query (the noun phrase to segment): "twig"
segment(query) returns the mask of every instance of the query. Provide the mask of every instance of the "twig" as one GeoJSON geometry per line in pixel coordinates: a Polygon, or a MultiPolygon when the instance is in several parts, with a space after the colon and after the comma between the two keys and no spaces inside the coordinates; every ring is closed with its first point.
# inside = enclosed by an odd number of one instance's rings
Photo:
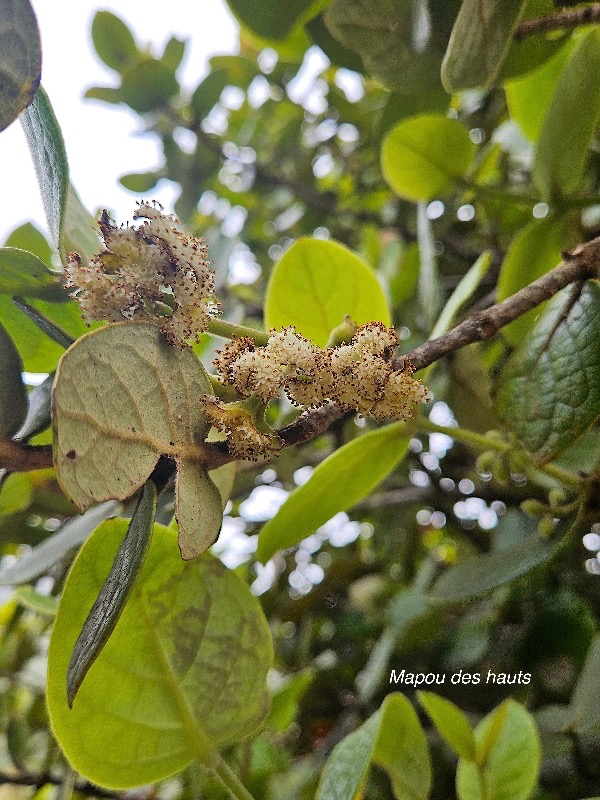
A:
{"type": "Polygon", "coordinates": [[[22,472],[45,468],[52,467],[53,463],[51,445],[34,446],[21,444],[14,441],[0,438],[0,468],[22,472]]]}
{"type": "MultiPolygon", "coordinates": [[[[32,786],[39,789],[48,784],[59,786],[63,784],[63,777],[59,777],[49,774],[34,774],[30,773],[8,774],[5,772],[0,772],[0,786],[4,784],[26,786],[32,786]]],[[[83,794],[99,798],[116,798],[122,796],[122,793],[109,791],[88,782],[76,782],[75,787],[76,791],[83,794]]]]}
{"type": "Polygon", "coordinates": [[[600,22],[600,2],[583,8],[564,11],[542,17],[525,20],[518,25],[513,38],[518,41],[528,36],[536,34],[559,30],[569,30],[576,27],[600,22]]]}

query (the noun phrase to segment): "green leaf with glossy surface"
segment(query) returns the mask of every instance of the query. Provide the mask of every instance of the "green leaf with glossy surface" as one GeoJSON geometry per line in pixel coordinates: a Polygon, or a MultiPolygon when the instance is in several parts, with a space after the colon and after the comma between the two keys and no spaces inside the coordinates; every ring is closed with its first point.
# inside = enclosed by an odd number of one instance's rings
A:
{"type": "Polygon", "coordinates": [[[369,767],[374,763],[386,770],[391,780],[394,797],[398,800],[424,800],[428,798],[431,785],[431,765],[426,739],[416,714],[408,700],[401,694],[395,693],[387,696],[378,711],[367,720],[362,726],[342,740],[334,749],[325,766],[317,792],[317,800],[358,800],[362,795],[361,791],[364,785],[369,767]]]}
{"type": "Polygon", "coordinates": [[[460,757],[470,760],[475,760],[476,754],[475,738],[470,723],[462,711],[453,703],[445,698],[430,692],[418,691],[417,696],[420,703],[441,735],[460,757]]]}
{"type": "Polygon", "coordinates": [[[465,175],[474,156],[475,148],[466,129],[457,121],[441,115],[433,114],[411,117],[401,122],[390,131],[384,140],[381,153],[381,166],[384,177],[392,189],[401,197],[414,201],[427,200],[444,195],[451,191],[457,180],[465,175]]]}
{"type": "Polygon", "coordinates": [[[0,0],[0,131],[8,127],[33,100],[40,81],[41,69],[41,52],[40,37],[36,18],[30,0],[0,0]]]}
{"type": "Polygon", "coordinates": [[[10,295],[19,294],[28,297],[51,297],[55,296],[61,299],[66,299],[66,293],[57,284],[57,274],[51,272],[43,261],[31,252],[11,247],[0,248],[0,293],[10,295]]]}
{"type": "Polygon", "coordinates": [[[272,271],[265,300],[265,323],[267,328],[280,328],[291,324],[321,347],[327,343],[331,331],[341,323],[347,314],[358,324],[376,320],[390,324],[389,312],[383,291],[373,271],[358,256],[338,242],[304,238],[297,241],[285,252],[272,271]]]}
{"type": "Polygon", "coordinates": [[[183,769],[197,758],[210,764],[215,748],[225,747],[252,734],[267,714],[269,700],[264,681],[272,662],[272,646],[268,626],[259,604],[242,580],[209,555],[189,564],[180,560],[174,532],[155,524],[152,542],[139,578],[110,639],[88,673],[71,710],[67,704],[65,686],[70,651],[108,573],[128,525],[124,519],[104,523],[82,548],[67,579],[49,649],[48,705],[53,731],[70,762],[80,773],[97,784],[120,790],[157,781],[183,769]]]}
{"type": "Polygon", "coordinates": [[[123,20],[109,11],[98,11],[94,17],[91,30],[93,44],[98,55],[107,66],[119,72],[123,71],[131,62],[135,61],[138,54],[136,42],[129,28],[123,20]]]}
{"type": "Polygon", "coordinates": [[[336,514],[353,506],[366,496],[398,465],[408,452],[409,439],[404,422],[398,422],[359,436],[336,451],[316,467],[308,481],[293,491],[274,517],[263,528],[259,536],[257,558],[264,563],[278,550],[297,544],[336,514]]]}
{"type": "Polygon", "coordinates": [[[211,384],[202,366],[189,347],[181,350],[168,344],[156,326],[144,323],[119,323],[95,331],[79,339],[63,356],[57,370],[54,392],[54,463],[62,488],[78,509],[83,510],[102,500],[128,498],[147,480],[161,455],[167,455],[178,464],[176,513],[183,558],[194,558],[216,540],[222,520],[221,496],[201,465],[200,445],[211,427],[202,414],[201,396],[212,393],[211,384]]]}
{"type": "Polygon", "coordinates": [[[70,708],[88,671],[102,650],[113,630],[133,589],[134,584],[141,570],[150,545],[156,511],[157,495],[156,485],[149,479],[144,485],[129,524],[126,535],[120,545],[107,578],[101,588],[78,637],[72,652],[67,672],[67,701],[70,708]]]}
{"type": "Polygon", "coordinates": [[[565,450],[590,428],[600,414],[600,351],[598,347],[600,311],[600,284],[596,281],[588,281],[582,288],[577,286],[562,291],[549,302],[546,310],[526,339],[515,353],[500,376],[497,405],[500,415],[516,434],[538,464],[545,464],[565,450]]]}
{"type": "Polygon", "coordinates": [[[536,567],[548,560],[556,547],[556,543],[535,535],[529,537],[516,546],[498,551],[477,555],[450,567],[435,583],[429,595],[432,600],[451,603],[462,602],[487,593],[504,584],[523,576],[536,567]]]}
{"type": "MultiPolygon", "coordinates": [[[[572,235],[574,228],[573,219],[567,215],[559,217],[549,217],[531,222],[522,229],[514,238],[501,265],[497,288],[497,300],[503,301],[553,268],[561,261],[563,251],[568,249],[573,244],[572,235]]],[[[545,304],[533,309],[503,328],[502,335],[514,346],[520,345],[543,311],[545,304]]]]}
{"type": "Polygon", "coordinates": [[[4,327],[0,323],[0,437],[11,437],[20,427],[26,417],[28,404],[27,393],[22,378],[23,364],[14,343],[4,327]]]}
{"type": "Polygon", "coordinates": [[[510,47],[513,32],[524,10],[527,0],[506,0],[498,4],[495,0],[463,0],[460,11],[455,22],[442,66],[441,75],[443,85],[449,93],[477,87],[488,88],[493,85],[510,47]]]}
{"type": "Polygon", "coordinates": [[[471,761],[460,759],[457,770],[456,783],[459,800],[529,800],[536,785],[541,758],[541,750],[539,736],[533,719],[523,706],[510,698],[483,719],[475,731],[480,769],[471,761]]]}
{"type": "Polygon", "coordinates": [[[600,79],[600,29],[594,28],[581,38],[562,70],[543,122],[535,157],[532,176],[536,185],[545,198],[550,199],[556,196],[568,195],[580,188],[587,162],[589,149],[600,115],[600,94],[597,89],[600,79]]]}

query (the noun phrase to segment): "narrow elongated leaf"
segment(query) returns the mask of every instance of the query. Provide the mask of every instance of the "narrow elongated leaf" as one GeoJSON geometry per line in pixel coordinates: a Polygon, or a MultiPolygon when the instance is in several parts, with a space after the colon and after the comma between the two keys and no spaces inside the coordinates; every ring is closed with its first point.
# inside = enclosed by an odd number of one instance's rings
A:
{"type": "Polygon", "coordinates": [[[500,586],[524,575],[547,560],[555,549],[556,543],[533,535],[514,547],[472,557],[451,567],[438,579],[429,595],[431,599],[444,602],[462,602],[487,593],[500,586]]]}
{"type": "Polygon", "coordinates": [[[533,719],[523,706],[510,698],[483,719],[475,731],[480,769],[470,760],[460,759],[456,779],[457,791],[459,800],[529,800],[536,784],[540,764],[541,750],[539,736],[533,719]],[[494,734],[484,754],[481,749],[493,728],[494,734]]]}
{"type": "Polygon", "coordinates": [[[0,323],[0,437],[10,437],[17,431],[23,422],[27,413],[27,393],[21,375],[23,368],[22,361],[14,344],[4,327],[0,323]]]}
{"type": "Polygon", "coordinates": [[[20,118],[37,176],[50,234],[54,245],[58,250],[63,217],[67,200],[68,180],[68,165],[64,143],[59,125],[45,90],[40,86],[33,102],[20,118]]]}
{"type": "Polygon", "coordinates": [[[600,30],[594,28],[584,35],[568,59],[560,75],[548,109],[545,115],[537,147],[533,170],[533,179],[545,199],[570,194],[580,187],[587,161],[589,147],[600,115],[600,94],[597,90],[600,79],[600,30]]]}
{"type": "Polygon", "coordinates": [[[463,177],[469,167],[475,152],[475,145],[471,142],[467,130],[457,121],[438,114],[432,114],[412,117],[402,121],[391,130],[384,139],[381,154],[381,166],[384,177],[392,189],[400,196],[413,201],[429,200],[447,193],[453,188],[457,179],[463,177]]]}
{"type": "Polygon", "coordinates": [[[27,415],[22,425],[13,438],[18,440],[25,441],[33,436],[49,427],[51,423],[51,396],[54,377],[54,373],[52,373],[39,385],[34,388],[28,395],[28,408],[27,415]]]}
{"type": "Polygon", "coordinates": [[[484,251],[460,281],[443,308],[431,333],[430,339],[437,338],[450,330],[460,309],[470,298],[476,290],[491,264],[492,255],[491,251],[484,251]]]}
{"type": "Polygon", "coordinates": [[[109,638],[133,589],[134,584],[142,568],[150,544],[156,511],[157,493],[155,484],[150,479],[144,485],[125,536],[118,550],[110,571],[87,617],[73,649],[67,672],[67,702],[71,708],[83,680],[109,638]]]}
{"type": "Polygon", "coordinates": [[[334,749],[325,766],[317,792],[317,800],[355,800],[359,799],[371,763],[375,763],[387,771],[391,779],[394,796],[398,800],[427,800],[431,784],[431,767],[427,743],[416,713],[407,699],[398,692],[386,696],[379,710],[357,730],[343,739],[334,749]]]}
{"type": "Polygon", "coordinates": [[[493,85],[510,47],[513,32],[525,8],[526,0],[505,0],[501,4],[491,0],[463,0],[460,11],[456,19],[442,66],[441,76],[443,85],[449,93],[476,87],[488,88],[493,85]]]}
{"type": "Polygon", "coordinates": [[[0,40],[3,44],[0,48],[0,132],[9,126],[32,101],[39,85],[41,72],[41,49],[39,32],[36,18],[30,0],[0,0],[0,40]]]}
{"type": "Polygon", "coordinates": [[[600,667],[600,636],[596,636],[590,645],[583,668],[578,680],[571,699],[570,709],[572,716],[569,728],[580,733],[594,729],[600,722],[600,709],[596,701],[598,678],[600,667]]]}
{"type": "Polygon", "coordinates": [[[476,754],[476,746],[472,728],[463,712],[452,702],[431,692],[419,691],[416,696],[440,734],[456,752],[459,756],[468,760],[475,760],[476,754]]]}
{"type": "Polygon", "coordinates": [[[600,311],[600,284],[596,281],[588,281],[576,298],[574,293],[578,288],[564,290],[550,301],[545,312],[521,346],[514,355],[501,375],[497,403],[499,413],[539,464],[547,463],[565,450],[590,428],[600,414],[600,351],[598,347],[600,311]]]}
{"type": "Polygon", "coordinates": [[[263,528],[259,536],[257,556],[262,563],[266,562],[277,550],[295,545],[337,513],[350,508],[371,492],[373,488],[391,472],[407,454],[409,441],[404,422],[397,422],[360,436],[337,450],[317,467],[307,482],[293,491],[274,517],[263,528]]]}
{"type": "Polygon", "coordinates": [[[427,216],[426,203],[420,201],[417,207],[417,236],[419,256],[418,295],[420,306],[429,327],[433,326],[434,322],[439,312],[442,301],[440,279],[435,249],[435,242],[431,222],[427,216]]]}
{"type": "Polygon", "coordinates": [[[43,261],[31,252],[12,247],[0,248],[0,293],[10,295],[18,294],[30,297],[54,297],[66,300],[66,293],[57,284],[57,274],[51,272],[43,261]]]}
{"type": "Polygon", "coordinates": [[[61,232],[60,250],[63,255],[67,255],[71,252],[77,252],[84,260],[89,259],[102,249],[98,235],[98,227],[97,222],[84,207],[73,185],[70,182],[67,191],[66,209],[61,232]]]}
{"type": "Polygon", "coordinates": [[[100,785],[120,789],[155,782],[181,770],[196,759],[211,764],[216,748],[227,746],[252,734],[267,714],[269,702],[265,681],[273,656],[269,629],[259,604],[242,580],[210,555],[191,563],[181,561],[174,532],[155,524],[151,543],[142,571],[111,636],[85,678],[72,709],[67,704],[65,685],[71,649],[112,565],[127,528],[127,522],[121,519],[104,523],[82,548],[68,577],[50,643],[47,700],[53,731],[70,763],[85,777],[100,785]]]}
{"type": "Polygon", "coordinates": [[[376,320],[389,324],[389,312],[383,291],[373,271],[356,255],[338,242],[304,238],[297,241],[288,249],[276,265],[271,275],[265,301],[265,323],[268,328],[294,325],[300,332],[321,346],[325,345],[332,330],[348,315],[358,324],[376,320]]]}
{"type": "Polygon", "coordinates": [[[110,501],[90,509],[80,516],[72,518],[65,523],[54,533],[13,564],[0,570],[0,586],[16,585],[29,583],[47,572],[50,568],[63,559],[66,555],[85,541],[96,527],[110,516],[118,515],[122,508],[122,503],[110,501]]]}

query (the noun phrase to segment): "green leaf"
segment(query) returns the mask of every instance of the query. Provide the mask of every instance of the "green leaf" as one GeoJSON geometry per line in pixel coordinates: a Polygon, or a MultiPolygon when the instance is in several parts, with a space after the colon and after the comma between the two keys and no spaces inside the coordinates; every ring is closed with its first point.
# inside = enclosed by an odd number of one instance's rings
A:
{"type": "Polygon", "coordinates": [[[54,456],[57,475],[62,488],[80,511],[107,499],[126,499],[139,489],[150,475],[162,454],[178,462],[176,510],[182,553],[186,559],[195,557],[215,541],[221,525],[222,509],[220,494],[200,464],[202,454],[201,447],[210,427],[202,413],[201,396],[212,393],[211,384],[202,366],[189,348],[181,350],[168,344],[156,326],[145,323],[118,323],[95,331],[79,339],[62,357],[57,370],[54,393],[54,456]]]}
{"type": "Polygon", "coordinates": [[[379,125],[379,131],[382,136],[386,133],[398,122],[404,119],[422,114],[443,114],[447,111],[450,99],[442,87],[436,90],[431,90],[424,94],[414,95],[407,95],[400,92],[394,92],[390,94],[383,109],[379,125]]]}
{"type": "Polygon", "coordinates": [[[510,698],[482,720],[475,731],[480,768],[471,761],[459,759],[456,781],[459,800],[528,800],[535,788],[541,759],[541,751],[538,733],[533,719],[523,706],[510,698]]]}
{"type": "Polygon", "coordinates": [[[167,42],[160,60],[165,64],[174,72],[176,72],[180,65],[184,57],[187,44],[187,40],[171,36],[167,42]]]}
{"type": "Polygon", "coordinates": [[[89,260],[102,249],[98,234],[98,227],[97,222],[85,208],[72,184],[69,183],[67,190],[67,199],[61,234],[60,250],[63,255],[67,255],[72,252],[77,252],[83,260],[89,260]]]}
{"type": "Polygon", "coordinates": [[[125,70],[138,56],[138,49],[134,38],[129,28],[123,20],[109,11],[98,11],[94,17],[91,30],[93,44],[100,59],[109,67],[118,72],[125,70]]]}
{"type": "Polygon", "coordinates": [[[47,700],[53,731],[72,766],[94,783],[117,790],[160,781],[199,759],[210,766],[214,761],[215,749],[237,742],[253,733],[266,715],[269,701],[264,682],[273,657],[269,629],[259,604],[241,579],[208,554],[194,563],[181,561],[173,532],[156,524],[146,561],[127,604],[108,642],[90,669],[71,710],[67,704],[65,686],[70,653],[88,613],[105,580],[127,528],[126,520],[115,520],[102,524],[81,550],[68,577],[50,643],[47,700]]]}
{"type": "Polygon", "coordinates": [[[597,89],[600,78],[600,29],[594,28],[582,37],[568,59],[561,73],[544,119],[536,151],[532,174],[534,182],[544,197],[548,199],[569,194],[580,188],[588,158],[588,152],[600,115],[600,94],[597,89]]]}
{"type": "Polygon", "coordinates": [[[441,735],[461,758],[473,761],[476,756],[475,738],[470,723],[462,711],[452,702],[431,692],[419,691],[417,696],[420,703],[441,735]]]}
{"type": "Polygon", "coordinates": [[[52,372],[64,349],[48,339],[31,320],[16,307],[10,297],[0,295],[0,318],[4,326],[15,343],[22,359],[24,371],[33,372],[52,372]]]}
{"type": "Polygon", "coordinates": [[[491,0],[463,0],[460,11],[454,25],[441,70],[442,83],[449,93],[477,87],[488,88],[492,86],[508,53],[513,33],[525,8],[526,0],[505,0],[501,4],[491,0]]]}
{"type": "Polygon", "coordinates": [[[0,51],[0,132],[8,127],[33,100],[40,81],[41,69],[41,52],[40,37],[36,18],[30,0],[0,0],[0,37],[2,44],[0,51]]]}
{"type": "Polygon", "coordinates": [[[427,203],[419,202],[417,208],[417,239],[419,255],[418,295],[419,305],[427,324],[431,329],[439,312],[442,301],[440,278],[436,255],[434,234],[431,221],[427,215],[427,203]]]}
{"type": "Polygon", "coordinates": [[[112,104],[116,104],[124,102],[120,88],[97,86],[93,86],[85,91],[84,96],[87,99],[95,99],[112,104]]]}
{"type": "Polygon", "coordinates": [[[381,166],[385,180],[398,195],[412,201],[427,200],[444,195],[452,190],[457,180],[465,175],[474,156],[475,148],[466,129],[457,121],[441,115],[432,114],[413,117],[402,121],[391,130],[384,140],[381,153],[381,166]]]}
{"type": "Polygon", "coordinates": [[[440,89],[440,67],[454,18],[458,9],[458,2],[454,0],[443,3],[427,4],[410,0],[334,0],[325,11],[326,25],[334,36],[346,47],[357,52],[361,58],[367,70],[387,87],[409,95],[440,89]]]}
{"type": "Polygon", "coordinates": [[[168,105],[172,97],[179,92],[179,84],[172,70],[164,63],[154,59],[148,58],[123,72],[120,91],[122,101],[139,113],[145,113],[159,110],[168,105]]]}
{"type": "Polygon", "coordinates": [[[18,294],[30,297],[49,297],[57,296],[61,299],[67,297],[63,289],[57,285],[57,273],[52,273],[43,261],[30,252],[12,247],[0,248],[0,293],[10,295],[18,294]]]}
{"type": "Polygon", "coordinates": [[[439,337],[450,330],[460,309],[472,296],[490,267],[492,260],[492,252],[488,250],[481,253],[473,265],[461,279],[442,310],[430,335],[431,339],[439,337]]]}
{"type": "Polygon", "coordinates": [[[20,118],[37,176],[52,243],[58,250],[63,217],[66,205],[68,186],[68,165],[64,143],[58,122],[47,95],[41,86],[33,102],[20,118]]]}
{"type": "MultiPolygon", "coordinates": [[[[499,74],[497,82],[508,81],[536,70],[555,55],[570,39],[569,35],[556,36],[545,32],[541,32],[518,40],[513,39],[499,74]]],[[[549,15],[556,11],[552,0],[527,0],[520,22],[549,15]]]]}
{"type": "Polygon", "coordinates": [[[18,352],[11,338],[4,327],[0,323],[0,437],[11,437],[20,427],[26,417],[28,403],[26,390],[22,380],[23,365],[18,352]]]}
{"type": "Polygon", "coordinates": [[[317,792],[316,800],[356,800],[362,796],[362,791],[371,762],[385,769],[391,779],[394,796],[398,800],[424,800],[428,798],[431,785],[431,765],[426,739],[416,714],[408,700],[398,692],[386,696],[379,710],[358,729],[343,739],[334,749],[325,766],[317,792]]]}
{"type": "Polygon", "coordinates": [[[358,324],[378,320],[390,325],[389,312],[383,291],[373,271],[355,254],[338,242],[304,238],[297,241],[285,252],[272,271],[265,299],[265,323],[267,328],[280,328],[287,325],[294,325],[299,331],[320,346],[325,346],[332,330],[342,322],[347,314],[358,324]]]}
{"type": "Polygon", "coordinates": [[[109,517],[118,514],[123,507],[120,503],[112,501],[93,507],[79,517],[75,517],[67,521],[54,533],[13,564],[0,570],[0,586],[5,586],[29,583],[44,574],[52,567],[66,557],[66,555],[85,541],[96,527],[109,517]]]}
{"type": "Polygon", "coordinates": [[[598,677],[600,666],[600,636],[596,636],[590,645],[584,665],[574,690],[570,704],[571,718],[568,729],[581,733],[595,729],[600,722],[600,711],[596,699],[597,695],[598,677]]]}
{"type": "Polygon", "coordinates": [[[315,4],[314,0],[288,0],[284,3],[280,3],[275,6],[268,0],[227,0],[229,7],[238,20],[257,35],[267,40],[271,39],[276,41],[286,39],[311,7],[315,4]]]}
{"type": "Polygon", "coordinates": [[[429,595],[432,600],[450,603],[463,602],[488,593],[500,586],[521,577],[550,558],[556,546],[556,542],[547,540],[535,535],[529,537],[514,547],[474,556],[449,568],[435,583],[429,595]]]}
{"type": "Polygon", "coordinates": [[[40,311],[28,303],[20,297],[14,296],[12,299],[17,308],[21,311],[47,336],[62,347],[66,349],[75,341],[65,331],[50,320],[40,311]]]}
{"type": "Polygon", "coordinates": [[[32,253],[43,261],[45,265],[50,266],[52,262],[53,255],[53,251],[51,247],[43,233],[31,223],[24,223],[13,230],[5,241],[5,246],[27,251],[32,253]]]}
{"type": "Polygon", "coordinates": [[[404,422],[398,422],[361,435],[337,450],[317,466],[308,481],[293,491],[274,517],[264,526],[259,536],[257,558],[264,564],[277,550],[295,545],[322,525],[338,512],[344,511],[360,501],[398,465],[408,452],[409,437],[404,422]]]}
{"type": "Polygon", "coordinates": [[[30,477],[25,473],[13,473],[8,475],[2,482],[0,486],[0,517],[8,516],[25,509],[30,505],[33,495],[33,489],[30,477]]]}
{"type": "Polygon", "coordinates": [[[127,532],[118,550],[110,571],[87,617],[73,649],[67,672],[67,702],[71,707],[85,677],[105,645],[116,625],[141,570],[150,545],[156,511],[157,495],[156,487],[152,480],[147,480],[143,487],[128,527],[127,532]]]}
{"type": "Polygon", "coordinates": [[[597,345],[599,335],[598,324],[600,317],[600,284],[596,281],[588,281],[583,287],[577,286],[562,291],[549,302],[546,310],[526,339],[515,353],[500,376],[497,400],[498,413],[516,434],[538,464],[545,464],[565,450],[590,428],[600,414],[600,351],[597,345]]]}
{"type": "Polygon", "coordinates": [[[119,178],[119,181],[127,190],[138,193],[146,193],[154,189],[161,176],[155,172],[143,172],[141,173],[131,173],[124,175],[119,178]]]}
{"type": "Polygon", "coordinates": [[[315,676],[315,669],[308,668],[293,676],[282,686],[275,691],[272,698],[269,720],[269,725],[283,733],[290,726],[297,716],[300,700],[312,682],[315,676]]]}
{"type": "MultiPolygon", "coordinates": [[[[558,218],[553,216],[530,222],[514,238],[501,265],[497,288],[497,300],[503,301],[556,266],[561,260],[563,251],[574,243],[570,234],[573,230],[573,219],[566,214],[558,218]]],[[[504,328],[502,333],[513,346],[519,346],[543,311],[543,307],[538,307],[526,313],[504,328]]]]}
{"type": "Polygon", "coordinates": [[[353,70],[360,73],[364,72],[362,60],[359,55],[355,51],[344,46],[331,34],[325,23],[325,14],[321,13],[309,21],[305,27],[308,34],[313,42],[320,47],[333,65],[353,70]]]}
{"type": "Polygon", "coordinates": [[[212,71],[202,80],[196,88],[190,101],[190,105],[194,115],[194,119],[199,122],[205,118],[210,111],[219,100],[224,88],[231,83],[230,76],[230,70],[224,67],[212,71]]]}
{"type": "Polygon", "coordinates": [[[14,599],[22,606],[45,616],[52,617],[56,616],[58,608],[58,602],[56,598],[40,594],[33,586],[22,586],[15,590],[14,599]]]}

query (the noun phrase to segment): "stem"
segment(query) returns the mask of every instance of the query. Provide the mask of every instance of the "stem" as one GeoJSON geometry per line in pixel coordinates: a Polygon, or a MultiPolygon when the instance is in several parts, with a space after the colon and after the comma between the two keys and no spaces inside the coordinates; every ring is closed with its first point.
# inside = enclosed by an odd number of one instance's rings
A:
{"type": "Polygon", "coordinates": [[[583,25],[592,24],[600,21],[600,2],[584,8],[572,10],[564,10],[554,14],[522,21],[517,27],[513,38],[518,41],[528,36],[536,34],[559,30],[568,30],[583,25]]]}
{"type": "Polygon", "coordinates": [[[208,332],[214,335],[229,339],[244,337],[252,338],[257,346],[262,346],[267,344],[270,334],[266,332],[261,331],[245,326],[233,323],[220,319],[211,319],[208,328],[208,332]]]}
{"type": "Polygon", "coordinates": [[[213,775],[218,781],[229,793],[234,800],[254,800],[253,796],[245,788],[234,771],[230,768],[224,759],[219,755],[213,771],[213,775]]]}

